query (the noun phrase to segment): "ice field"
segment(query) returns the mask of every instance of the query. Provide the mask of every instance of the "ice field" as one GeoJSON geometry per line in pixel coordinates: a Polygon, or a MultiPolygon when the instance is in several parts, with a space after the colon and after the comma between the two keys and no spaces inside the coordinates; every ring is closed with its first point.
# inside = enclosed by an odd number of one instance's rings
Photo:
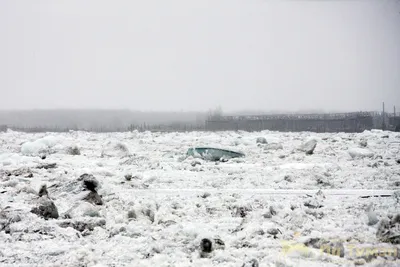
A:
{"type": "Polygon", "coordinates": [[[335,134],[259,132],[216,132],[162,133],[140,132],[94,134],[86,132],[28,134],[10,131],[0,134],[0,266],[250,266],[379,266],[400,266],[400,215],[400,170],[400,133],[373,130],[357,134],[349,133],[335,134]],[[211,161],[186,156],[187,149],[198,146],[209,146],[243,152],[246,156],[225,161],[211,161]],[[304,146],[310,139],[317,143],[313,153],[306,153],[304,146]],[[199,245],[207,238],[212,244],[209,252],[199,245]],[[43,207],[56,207],[56,214],[43,213],[43,207]],[[266,142],[256,142],[262,136],[266,142]],[[47,192],[40,190],[45,183],[47,192]]]}

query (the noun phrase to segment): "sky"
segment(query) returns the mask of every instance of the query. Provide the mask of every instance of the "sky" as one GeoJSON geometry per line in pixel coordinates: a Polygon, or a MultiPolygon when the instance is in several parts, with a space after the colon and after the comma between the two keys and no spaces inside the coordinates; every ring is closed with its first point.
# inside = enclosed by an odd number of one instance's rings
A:
{"type": "Polygon", "coordinates": [[[0,109],[32,109],[77,108],[128,109],[146,111],[205,111],[220,106],[223,111],[252,110],[284,110],[293,111],[309,109],[338,110],[342,111],[381,110],[383,101],[390,111],[396,104],[400,112],[400,1],[396,0],[201,0],[151,0],[141,1],[67,0],[27,1],[1,0],[0,8],[0,109]]]}

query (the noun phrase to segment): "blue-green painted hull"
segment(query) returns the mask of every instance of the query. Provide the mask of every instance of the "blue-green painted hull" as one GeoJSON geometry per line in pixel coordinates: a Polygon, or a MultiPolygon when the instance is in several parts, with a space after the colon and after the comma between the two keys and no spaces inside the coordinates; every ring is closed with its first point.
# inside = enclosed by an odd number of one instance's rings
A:
{"type": "Polygon", "coordinates": [[[214,161],[218,161],[222,159],[222,158],[226,159],[242,157],[246,156],[243,153],[222,149],[207,147],[198,147],[194,148],[190,148],[187,152],[188,157],[189,156],[198,157],[205,159],[214,161]]]}

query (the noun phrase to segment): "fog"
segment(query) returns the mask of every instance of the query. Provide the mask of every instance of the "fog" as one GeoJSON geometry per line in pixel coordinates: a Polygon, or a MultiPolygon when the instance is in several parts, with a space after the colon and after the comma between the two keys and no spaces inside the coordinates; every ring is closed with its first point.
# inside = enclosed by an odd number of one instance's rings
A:
{"type": "Polygon", "coordinates": [[[37,1],[24,1],[2,0],[0,4],[0,109],[125,109],[145,111],[206,111],[219,106],[226,112],[245,110],[269,111],[274,110],[300,111],[309,109],[331,111],[380,110],[383,100],[390,109],[396,104],[400,108],[400,2],[395,0],[357,1],[308,1],[236,0],[105,1],[101,0],[37,1]]]}

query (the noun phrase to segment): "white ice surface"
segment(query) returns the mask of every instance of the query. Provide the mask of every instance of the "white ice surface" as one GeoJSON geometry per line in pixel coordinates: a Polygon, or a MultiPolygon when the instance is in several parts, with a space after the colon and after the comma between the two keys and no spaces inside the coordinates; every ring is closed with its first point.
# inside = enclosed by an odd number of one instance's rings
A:
{"type": "MultiPolygon", "coordinates": [[[[395,162],[400,156],[400,134],[380,131],[368,131],[358,134],[277,133],[268,131],[253,133],[239,132],[145,133],[133,132],[129,133],[95,134],[84,132],[28,134],[9,131],[0,135],[0,208],[20,215],[21,221],[10,224],[11,233],[0,232],[0,266],[241,266],[245,261],[255,258],[263,266],[354,266],[352,261],[321,253],[317,250],[307,250],[312,254],[306,255],[295,248],[284,254],[284,244],[313,236],[382,246],[376,239],[376,226],[368,226],[366,209],[371,203],[379,219],[400,211],[399,206],[393,197],[360,198],[359,195],[390,194],[400,183],[400,164],[395,162]],[[71,228],[60,228],[58,220],[44,220],[29,212],[36,202],[38,189],[44,182],[48,185],[50,196],[54,201],[61,216],[67,212],[76,220],[106,219],[106,226],[95,228],[87,237],[71,228]],[[185,157],[187,149],[194,146],[211,146],[241,151],[247,155],[243,158],[218,163],[185,157]],[[81,184],[76,180],[84,173],[93,174],[100,183],[99,193],[103,196],[104,206],[95,206],[81,201],[81,184]],[[225,242],[225,250],[215,250],[209,258],[200,258],[197,246],[204,237],[219,238],[225,242]],[[313,155],[308,155],[296,149],[309,139],[316,139],[318,143],[313,155]],[[269,143],[282,144],[282,149],[267,149],[256,143],[257,137],[265,137],[269,143]],[[247,207],[249,210],[245,219],[233,216],[235,207],[247,207]],[[81,155],[73,156],[64,152],[66,147],[79,145],[81,155]],[[310,198],[323,205],[318,209],[309,209],[303,205],[310,198]],[[269,228],[277,228],[282,232],[275,240],[266,233],[269,228]],[[57,168],[48,170],[35,168],[44,163],[57,163],[57,168]],[[270,219],[264,217],[272,204],[278,213],[270,219]],[[367,140],[368,146],[364,149],[358,147],[360,140],[367,140]],[[128,211],[136,211],[136,219],[128,220],[128,211]],[[144,214],[146,210],[154,211],[154,221],[144,214]],[[44,149],[48,157],[42,161],[38,156],[44,149]],[[131,173],[133,177],[129,182],[123,177],[131,173]],[[16,169],[22,174],[7,176],[8,172],[15,173],[16,169]],[[313,212],[324,214],[321,218],[314,217],[313,212]],[[321,188],[325,198],[316,195],[321,188]],[[367,149],[374,155],[364,156],[367,149]],[[211,195],[206,198],[200,197],[206,192],[211,195]],[[192,166],[194,160],[202,164],[192,166]]],[[[373,262],[365,266],[375,266],[373,262]]]]}

